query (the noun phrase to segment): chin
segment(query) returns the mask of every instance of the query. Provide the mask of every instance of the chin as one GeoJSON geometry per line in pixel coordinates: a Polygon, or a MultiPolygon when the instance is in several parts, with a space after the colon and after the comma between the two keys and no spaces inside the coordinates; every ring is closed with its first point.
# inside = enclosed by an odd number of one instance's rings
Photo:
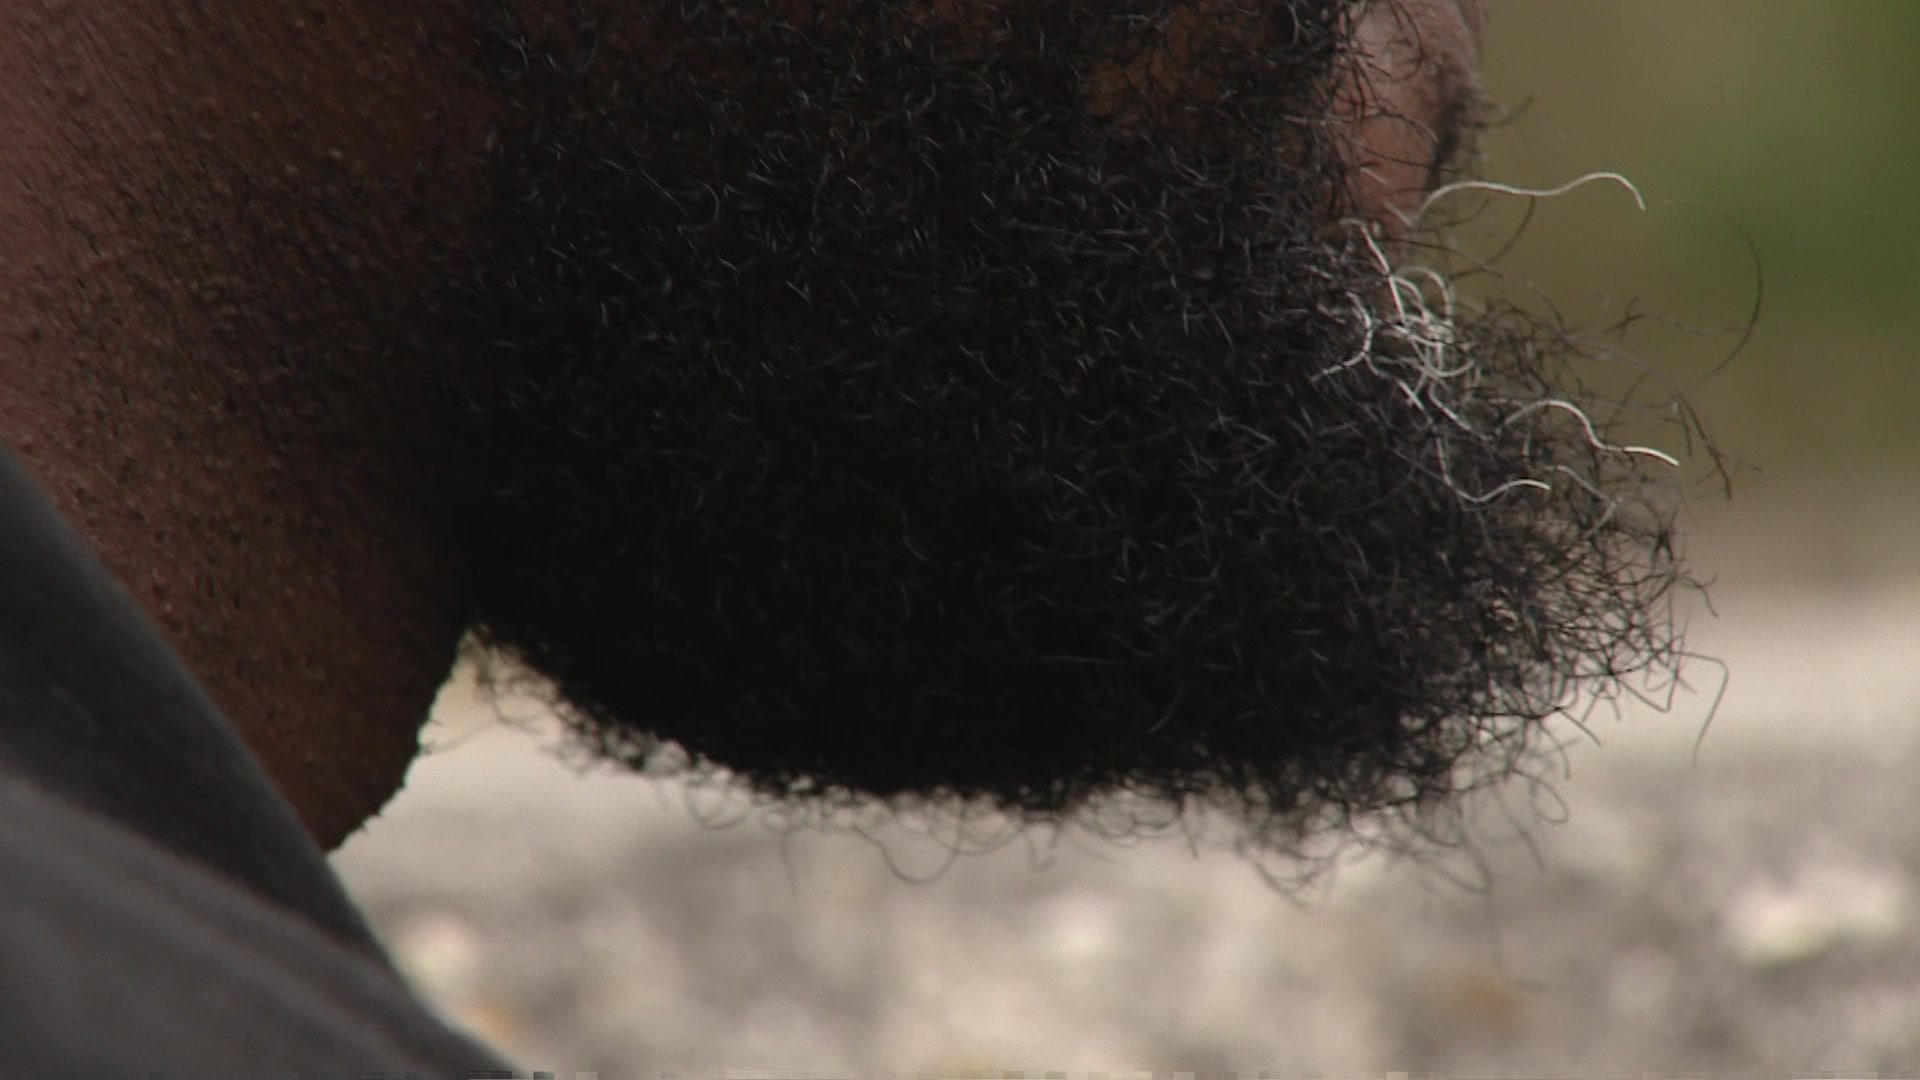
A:
{"type": "MultiPolygon", "coordinates": [[[[541,677],[582,741],[607,757],[655,772],[674,764],[801,806],[989,807],[1030,823],[1080,820],[1119,800],[1228,813],[1246,840],[1280,850],[1384,816],[1417,817],[1519,767],[1565,707],[1678,664],[1672,597],[1688,578],[1675,553],[1669,459],[1611,441],[1578,344],[1513,312],[1442,316],[1439,278],[1396,271],[1350,217],[1344,149],[1304,117],[1327,115],[1343,26],[1312,23],[1283,51],[1193,56],[1217,96],[1207,109],[1098,116],[1062,105],[1115,48],[1113,23],[1062,16],[1052,33],[958,59],[910,33],[863,44],[863,83],[807,67],[780,88],[719,101],[694,76],[647,91],[646,115],[556,110],[509,158],[517,197],[470,298],[477,350],[510,389],[474,412],[501,481],[478,530],[486,581],[476,636],[496,657],[541,677]]],[[[714,52],[777,56],[792,43],[738,25],[713,30],[714,52]]]]}

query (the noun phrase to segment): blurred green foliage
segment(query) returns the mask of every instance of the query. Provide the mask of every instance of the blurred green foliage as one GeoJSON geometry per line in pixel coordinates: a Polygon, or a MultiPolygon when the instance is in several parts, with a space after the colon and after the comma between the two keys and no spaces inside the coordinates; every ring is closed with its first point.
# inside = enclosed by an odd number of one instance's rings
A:
{"type": "MultiPolygon", "coordinates": [[[[1650,206],[1642,215],[1620,189],[1599,184],[1541,204],[1500,266],[1503,294],[1545,296],[1571,322],[1592,330],[1633,310],[1716,331],[1689,333],[1660,322],[1642,322],[1626,337],[1627,348],[1680,381],[1724,448],[1776,479],[1815,481],[1836,475],[1891,477],[1920,473],[1920,202],[1912,190],[1920,170],[1920,2],[1905,0],[1495,0],[1483,71],[1489,95],[1507,114],[1484,139],[1481,172],[1488,179],[1544,188],[1593,170],[1619,171],[1634,180],[1650,206]],[[1730,365],[1706,378],[1737,344],[1764,281],[1756,333],[1730,365]]],[[[1458,235],[1468,249],[1491,255],[1521,221],[1525,201],[1461,195],[1448,211],[1476,211],[1458,235]]]]}

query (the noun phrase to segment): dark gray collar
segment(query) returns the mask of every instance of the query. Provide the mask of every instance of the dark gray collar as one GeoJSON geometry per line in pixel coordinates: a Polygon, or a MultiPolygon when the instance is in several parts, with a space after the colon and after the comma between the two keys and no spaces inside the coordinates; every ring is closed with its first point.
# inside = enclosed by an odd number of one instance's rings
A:
{"type": "Polygon", "coordinates": [[[0,448],[0,768],[225,874],[358,948],[383,955],[323,857],[259,765],[139,607],[63,520],[9,452],[0,448]]]}

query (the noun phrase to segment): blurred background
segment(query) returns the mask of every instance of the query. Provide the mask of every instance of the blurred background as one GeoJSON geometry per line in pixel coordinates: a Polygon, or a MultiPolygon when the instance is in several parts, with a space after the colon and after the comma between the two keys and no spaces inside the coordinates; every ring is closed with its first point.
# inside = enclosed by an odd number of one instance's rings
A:
{"type": "MultiPolygon", "coordinates": [[[[1618,191],[1601,185],[1535,207],[1532,221],[1501,265],[1519,293],[1536,283],[1570,321],[1593,329],[1633,311],[1654,317],[1635,326],[1627,345],[1680,383],[1737,464],[1732,500],[1698,506],[1713,522],[1709,544],[1736,534],[1786,562],[1769,570],[1825,579],[1908,577],[1920,564],[1906,536],[1916,500],[1902,498],[1920,470],[1920,370],[1912,343],[1920,323],[1915,255],[1920,209],[1909,182],[1919,161],[1920,6],[1895,0],[1830,2],[1495,0],[1484,77],[1503,115],[1485,142],[1485,176],[1525,186],[1553,186],[1592,170],[1620,171],[1640,187],[1650,210],[1636,214],[1618,191]],[[1743,346],[1740,335],[1757,303],[1757,326],[1743,346]]],[[[1493,238],[1526,207],[1493,207],[1474,228],[1493,238]]]]}
{"type": "MultiPolygon", "coordinates": [[[[534,707],[507,705],[508,725],[461,683],[449,688],[408,791],[336,859],[404,967],[446,1011],[535,1069],[631,1077],[669,1072],[1262,1071],[1284,1075],[1426,1073],[1920,1072],[1920,541],[1919,201],[1920,5],[1901,0],[1495,0],[1484,77],[1505,114],[1484,142],[1486,178],[1544,188],[1599,169],[1630,176],[1649,208],[1605,184],[1539,203],[1498,262],[1502,292],[1549,302],[1569,324],[1598,333],[1636,313],[1623,345],[1684,389],[1729,460],[1730,494],[1696,455],[1685,524],[1712,602],[1688,607],[1689,643],[1704,656],[1663,710],[1631,703],[1564,726],[1565,759],[1477,803],[1472,847],[1421,859],[1368,855],[1285,893],[1234,854],[1164,845],[1122,849],[1078,836],[1009,838],[993,852],[959,858],[905,821],[868,837],[799,833],[720,794],[571,770],[546,752],[553,733],[534,707]]],[[[1487,257],[1507,247],[1530,206],[1464,194],[1458,242],[1487,257]]]]}

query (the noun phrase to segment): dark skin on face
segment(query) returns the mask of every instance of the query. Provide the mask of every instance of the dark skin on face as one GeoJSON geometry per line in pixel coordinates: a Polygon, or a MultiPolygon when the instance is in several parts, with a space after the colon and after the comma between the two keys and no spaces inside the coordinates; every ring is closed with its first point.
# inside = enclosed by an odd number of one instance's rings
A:
{"type": "MultiPolygon", "coordinates": [[[[777,796],[980,799],[1040,819],[1112,790],[1224,799],[1288,829],[1432,788],[1474,738],[1437,732],[1464,710],[1514,707],[1511,695],[1439,686],[1441,670],[1518,691],[1540,672],[1467,657],[1547,587],[1529,579],[1478,609],[1450,582],[1358,619],[1277,566],[1315,566],[1328,581],[1383,561],[1360,524],[1316,529],[1312,484],[1283,513],[1217,467],[1177,481],[1182,461],[1220,460],[1266,487],[1359,462],[1325,490],[1407,490],[1393,457],[1316,434],[1299,468],[1266,449],[1292,409],[1341,409],[1355,397],[1247,374],[1292,357],[1318,371],[1354,354],[1352,308],[1382,294],[1355,239],[1366,222],[1394,251],[1425,191],[1444,178],[1473,111],[1478,0],[1345,4],[1234,0],[920,0],[868,6],[795,0],[743,5],[354,0],[208,8],[188,0],[13,0],[0,14],[0,430],[169,636],[324,845],[342,841],[398,789],[463,634],[552,678],[580,735],[619,758],[645,760],[661,735],[777,796]],[[1081,423],[1104,400],[1116,416],[1248,414],[1170,448],[1141,422],[1081,423]],[[1499,623],[1416,648],[1366,625],[1414,618],[1499,623]],[[1196,295],[1223,335],[1173,332],[1196,295]],[[938,470],[906,479],[866,464],[899,448],[900,467],[938,470]],[[1062,382],[1071,355],[1108,382],[1062,382]],[[899,310],[923,311],[919,329],[882,326],[899,310]]],[[[1473,568],[1533,553],[1534,532],[1421,495],[1381,551],[1417,534],[1473,568]]],[[[1553,680],[1579,636],[1530,638],[1553,680]]],[[[1598,564],[1606,604],[1644,615],[1598,564]]]]}

